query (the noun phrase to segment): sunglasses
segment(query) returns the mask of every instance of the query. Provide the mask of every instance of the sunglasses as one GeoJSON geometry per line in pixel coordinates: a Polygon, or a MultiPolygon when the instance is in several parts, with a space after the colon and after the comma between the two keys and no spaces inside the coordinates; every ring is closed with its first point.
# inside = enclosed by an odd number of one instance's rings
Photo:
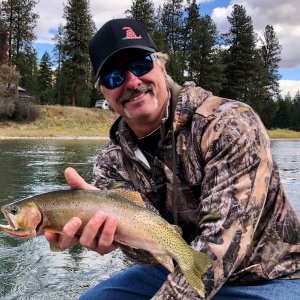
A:
{"type": "Polygon", "coordinates": [[[135,60],[130,61],[127,65],[122,68],[101,74],[100,77],[101,82],[105,87],[109,89],[113,89],[118,87],[122,85],[125,81],[126,77],[125,73],[128,70],[138,77],[142,76],[146,74],[152,70],[154,66],[153,61],[150,55],[148,55],[143,58],[133,59],[135,60]]]}

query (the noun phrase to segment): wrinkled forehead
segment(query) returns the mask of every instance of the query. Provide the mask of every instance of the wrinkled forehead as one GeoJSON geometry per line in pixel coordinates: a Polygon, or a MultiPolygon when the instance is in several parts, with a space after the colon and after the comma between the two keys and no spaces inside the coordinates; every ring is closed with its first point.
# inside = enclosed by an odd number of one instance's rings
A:
{"type": "Polygon", "coordinates": [[[144,50],[138,49],[125,49],[123,50],[118,52],[110,57],[107,61],[102,68],[101,72],[102,74],[110,71],[122,68],[127,65],[128,65],[128,63],[136,59],[142,58],[146,56],[147,54],[151,54],[149,52],[144,50]]]}

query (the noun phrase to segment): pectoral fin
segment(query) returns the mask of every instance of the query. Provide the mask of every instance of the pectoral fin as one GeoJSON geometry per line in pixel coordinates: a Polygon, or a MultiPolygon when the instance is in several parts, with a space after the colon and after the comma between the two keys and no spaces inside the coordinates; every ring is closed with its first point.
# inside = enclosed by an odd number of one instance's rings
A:
{"type": "Polygon", "coordinates": [[[46,231],[59,234],[64,235],[64,233],[62,229],[59,229],[50,227],[46,227],[45,226],[44,231],[46,231]]]}
{"type": "Polygon", "coordinates": [[[50,250],[53,252],[62,252],[63,250],[58,246],[54,245],[50,245],[50,250]]]}
{"type": "Polygon", "coordinates": [[[120,188],[124,185],[125,182],[123,181],[119,181],[115,182],[112,182],[108,184],[107,189],[110,190],[114,190],[120,188]]]}

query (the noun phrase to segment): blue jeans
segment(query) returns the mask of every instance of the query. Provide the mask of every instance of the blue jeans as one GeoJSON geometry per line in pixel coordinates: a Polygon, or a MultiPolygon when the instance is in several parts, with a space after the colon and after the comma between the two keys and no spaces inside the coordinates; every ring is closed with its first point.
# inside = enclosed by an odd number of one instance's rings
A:
{"type": "MultiPolygon", "coordinates": [[[[113,276],[107,280],[100,283],[96,286],[86,291],[80,298],[80,300],[144,300],[151,299],[160,288],[166,279],[169,271],[162,266],[149,267],[147,266],[136,265],[113,276]]],[[[239,300],[252,299],[289,300],[300,300],[300,279],[288,279],[284,280],[277,280],[267,281],[258,285],[244,286],[232,286],[224,285],[213,298],[213,300],[239,300]]]]}

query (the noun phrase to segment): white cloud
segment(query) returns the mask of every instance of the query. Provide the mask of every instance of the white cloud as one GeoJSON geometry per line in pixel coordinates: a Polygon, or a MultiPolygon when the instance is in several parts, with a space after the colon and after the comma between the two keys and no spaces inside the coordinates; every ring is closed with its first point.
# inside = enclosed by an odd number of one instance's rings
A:
{"type": "Polygon", "coordinates": [[[35,9],[39,15],[39,18],[37,22],[37,26],[35,31],[37,32],[37,38],[36,42],[39,43],[53,44],[54,42],[52,39],[54,35],[50,30],[56,29],[60,23],[64,23],[64,19],[62,18],[63,14],[63,2],[60,0],[52,0],[50,1],[40,0],[35,9]]]}
{"type": "MultiPolygon", "coordinates": [[[[229,26],[227,18],[231,13],[233,4],[241,4],[245,6],[248,15],[252,18],[255,31],[260,34],[263,32],[266,25],[272,25],[276,32],[280,42],[283,46],[281,67],[290,68],[295,67],[300,65],[300,24],[297,11],[300,11],[300,0],[295,0],[234,0],[226,7],[217,7],[217,3],[223,3],[215,0],[216,7],[212,13],[212,17],[221,32],[228,32],[229,26]]],[[[59,0],[40,0],[36,7],[36,10],[40,16],[38,20],[36,31],[38,43],[52,44],[54,43],[52,39],[54,35],[50,30],[56,29],[60,23],[64,24],[63,13],[63,1],[59,0]]],[[[90,4],[91,12],[97,28],[99,28],[107,21],[113,18],[118,18],[125,17],[124,11],[130,7],[133,0],[90,0],[90,4]]],[[[280,87],[284,96],[290,90],[292,97],[300,87],[300,80],[280,80],[280,87]]],[[[165,2],[164,0],[153,0],[155,7],[157,7],[165,2]]],[[[200,0],[196,3],[213,2],[214,0],[200,0]]]]}
{"type": "Polygon", "coordinates": [[[279,82],[281,93],[281,94],[284,98],[289,91],[290,93],[292,98],[296,95],[297,91],[300,91],[300,80],[280,80],[279,82]]]}
{"type": "MultiPolygon", "coordinates": [[[[37,34],[37,38],[36,43],[43,43],[52,44],[54,43],[52,39],[54,35],[53,32],[50,32],[50,29],[56,29],[60,23],[63,24],[65,23],[65,19],[63,17],[63,9],[64,5],[62,0],[54,0],[48,1],[44,0],[40,0],[35,9],[40,16],[38,20],[36,30],[37,34]]],[[[104,1],[90,0],[90,9],[92,16],[97,28],[101,27],[105,22],[113,18],[120,18],[125,17],[124,11],[129,8],[131,4],[131,0],[110,0],[104,1]]]]}
{"type": "Polygon", "coordinates": [[[300,11],[300,0],[288,0],[284,1],[280,0],[235,0],[231,1],[231,5],[227,7],[217,8],[213,11],[212,17],[221,32],[226,32],[228,28],[227,16],[231,14],[231,8],[233,4],[237,4],[244,5],[248,16],[251,16],[253,23],[255,32],[261,34],[266,26],[267,25],[272,25],[279,39],[279,43],[284,47],[281,54],[282,60],[279,66],[287,68],[295,67],[300,65],[300,40],[300,26],[299,17],[297,12],[300,11]]]}
{"type": "Polygon", "coordinates": [[[113,18],[124,18],[125,16],[124,11],[131,7],[131,0],[109,0],[103,1],[91,0],[90,2],[91,12],[97,28],[99,28],[106,22],[113,18]]]}
{"type": "Polygon", "coordinates": [[[211,16],[214,21],[216,24],[218,29],[221,33],[225,33],[228,32],[229,28],[229,23],[227,19],[227,15],[228,17],[231,13],[232,11],[232,7],[231,5],[227,7],[216,7],[213,11],[211,16]]]}
{"type": "MultiPolygon", "coordinates": [[[[212,17],[221,32],[227,32],[229,27],[227,16],[231,14],[233,4],[241,4],[245,6],[248,15],[252,18],[254,27],[256,32],[262,34],[266,25],[273,25],[274,28],[279,38],[280,43],[283,45],[281,67],[289,68],[300,65],[300,37],[300,25],[297,12],[300,11],[300,0],[288,0],[284,1],[280,0],[235,0],[227,7],[216,7],[212,13],[212,17]]],[[[59,23],[64,23],[63,14],[63,1],[59,0],[54,0],[48,1],[44,0],[40,0],[36,7],[36,11],[40,14],[36,30],[37,34],[37,43],[47,43],[52,44],[53,33],[49,32],[49,28],[56,29],[59,23]]],[[[104,1],[90,0],[91,13],[98,29],[102,25],[112,18],[116,18],[125,17],[124,11],[131,7],[132,0],[108,0],[104,1]]],[[[164,4],[164,0],[153,0],[156,7],[160,4],[164,4]]],[[[211,0],[202,0],[201,3],[213,1],[211,0]]],[[[215,1],[217,6],[218,1],[215,1]]]]}

